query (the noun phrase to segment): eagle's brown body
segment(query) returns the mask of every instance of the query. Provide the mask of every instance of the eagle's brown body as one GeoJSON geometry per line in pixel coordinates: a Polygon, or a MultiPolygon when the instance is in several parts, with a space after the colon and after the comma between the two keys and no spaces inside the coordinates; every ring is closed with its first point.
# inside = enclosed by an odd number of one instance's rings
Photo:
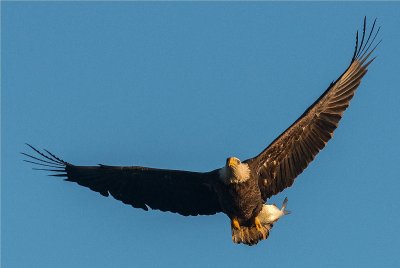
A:
{"type": "Polygon", "coordinates": [[[247,181],[240,183],[231,183],[222,187],[218,188],[219,196],[219,200],[222,210],[232,219],[236,217],[240,224],[241,225],[249,226],[254,223],[254,219],[260,212],[264,203],[265,203],[262,199],[260,189],[258,186],[258,181],[255,177],[250,177],[247,181]]]}

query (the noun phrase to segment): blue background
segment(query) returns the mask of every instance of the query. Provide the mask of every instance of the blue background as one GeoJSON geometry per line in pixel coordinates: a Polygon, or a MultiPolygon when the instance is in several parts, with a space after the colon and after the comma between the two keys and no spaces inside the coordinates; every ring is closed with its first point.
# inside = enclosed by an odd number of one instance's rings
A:
{"type": "Polygon", "coordinates": [[[2,82],[2,180],[1,184],[2,232],[2,264],[6,267],[66,267],[203,266],[334,267],[399,267],[400,225],[399,103],[400,3],[305,3],[221,2],[217,3],[63,2],[2,2],[2,48],[1,52],[2,82]],[[50,150],[65,160],[77,164],[141,165],[154,167],[206,171],[223,166],[228,155],[246,159],[257,154],[288,126],[345,70],[353,54],[356,30],[361,28],[364,15],[369,16],[368,24],[377,16],[383,42],[375,53],[378,57],[371,66],[332,140],[291,188],[272,198],[271,202],[281,203],[287,195],[292,214],[280,220],[273,229],[269,239],[253,247],[232,244],[229,220],[223,213],[210,217],[184,217],[170,213],[138,210],[74,184],[32,170],[18,152],[29,151],[24,142],[50,150]]]}

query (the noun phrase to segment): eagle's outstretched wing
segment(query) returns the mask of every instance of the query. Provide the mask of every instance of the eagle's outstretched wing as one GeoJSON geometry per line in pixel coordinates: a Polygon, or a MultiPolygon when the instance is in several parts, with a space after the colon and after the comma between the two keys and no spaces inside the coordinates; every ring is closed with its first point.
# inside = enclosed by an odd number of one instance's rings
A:
{"type": "Polygon", "coordinates": [[[327,89],[294,123],[277,138],[262,152],[256,157],[246,160],[254,174],[259,177],[259,185],[264,200],[280,192],[293,184],[294,180],[308,165],[331,138],[343,114],[361,81],[362,77],[366,74],[368,65],[375,59],[373,58],[367,61],[374,50],[379,43],[370,49],[379,31],[379,28],[374,32],[376,19],[368,36],[365,35],[366,25],[365,17],[361,44],[358,43],[358,30],[356,36],[356,45],[354,54],[350,64],[346,71],[334,82],[327,89]]]}
{"type": "Polygon", "coordinates": [[[55,172],[50,176],[66,177],[66,181],[75,182],[105,196],[111,195],[116,199],[137,208],[148,210],[148,208],[174,212],[187,216],[190,215],[211,215],[221,211],[217,196],[213,184],[218,181],[218,172],[214,171],[206,173],[172,170],[155,169],[151,168],[130,166],[125,167],[100,165],[98,166],[76,166],[66,162],[45,150],[46,153],[41,152],[32,146],[27,144],[39,155],[35,156],[25,153],[21,153],[30,158],[24,161],[26,161],[43,167],[39,169],[55,172]]]}

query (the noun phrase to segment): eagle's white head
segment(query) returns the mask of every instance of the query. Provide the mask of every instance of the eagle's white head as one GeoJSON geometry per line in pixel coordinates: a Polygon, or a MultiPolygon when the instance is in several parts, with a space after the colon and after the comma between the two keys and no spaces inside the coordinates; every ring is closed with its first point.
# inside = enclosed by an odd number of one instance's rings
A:
{"type": "Polygon", "coordinates": [[[247,181],[250,177],[250,170],[248,164],[244,163],[241,162],[238,158],[234,157],[229,157],[226,161],[226,165],[222,168],[219,171],[220,178],[227,184],[232,183],[241,183],[247,181]]]}

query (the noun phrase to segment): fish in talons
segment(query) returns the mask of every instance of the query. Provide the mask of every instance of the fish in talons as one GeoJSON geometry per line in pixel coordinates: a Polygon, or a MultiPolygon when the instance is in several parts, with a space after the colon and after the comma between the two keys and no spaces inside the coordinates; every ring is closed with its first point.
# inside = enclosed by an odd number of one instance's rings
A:
{"type": "Polygon", "coordinates": [[[241,243],[249,245],[253,245],[258,243],[259,241],[267,239],[272,228],[274,223],[278,221],[281,217],[285,215],[290,214],[290,211],[286,210],[288,200],[289,199],[285,198],[281,208],[279,208],[274,204],[269,205],[265,203],[260,213],[255,217],[252,225],[248,226],[244,225],[240,226],[235,218],[232,222],[232,239],[234,243],[241,243]]]}

